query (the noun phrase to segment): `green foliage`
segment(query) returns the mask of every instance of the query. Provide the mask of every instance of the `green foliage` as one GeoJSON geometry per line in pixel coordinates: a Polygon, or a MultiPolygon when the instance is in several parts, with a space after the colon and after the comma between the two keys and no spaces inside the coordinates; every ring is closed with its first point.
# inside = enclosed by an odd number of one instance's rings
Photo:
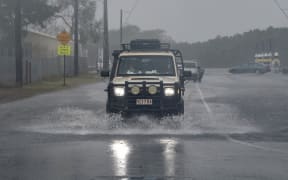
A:
{"type": "MultiPolygon", "coordinates": [[[[127,43],[134,39],[141,38],[155,38],[167,42],[172,42],[172,47],[181,50],[185,59],[197,59],[203,67],[214,67],[225,68],[236,65],[249,62],[250,61],[254,61],[254,54],[259,53],[270,52],[270,41],[272,45],[272,51],[279,52],[282,65],[288,65],[288,28],[276,28],[270,27],[265,30],[254,30],[228,37],[224,37],[218,36],[214,39],[203,42],[190,43],[184,42],[177,43],[172,40],[172,38],[166,35],[165,31],[161,30],[153,30],[143,31],[137,26],[130,25],[123,28],[124,36],[124,43],[127,43]]],[[[110,46],[112,50],[120,48],[120,35],[119,30],[110,30],[110,46]]]]}
{"type": "Polygon", "coordinates": [[[214,39],[203,42],[199,42],[191,44],[189,43],[176,43],[172,46],[182,50],[185,59],[198,59],[201,64],[206,67],[228,67],[239,64],[246,63],[254,60],[254,54],[259,53],[270,52],[270,41],[272,45],[272,51],[276,51],[280,53],[280,59],[282,64],[288,65],[288,53],[287,49],[288,45],[288,28],[276,28],[270,27],[265,30],[254,30],[241,34],[237,34],[233,36],[229,37],[221,37],[219,36],[214,39]]]}
{"type": "MultiPolygon", "coordinates": [[[[22,10],[22,20],[23,26],[31,24],[39,25],[43,27],[44,27],[44,22],[47,20],[56,13],[59,9],[55,6],[49,4],[47,0],[21,0],[22,10]]],[[[16,0],[0,0],[0,32],[4,33],[5,38],[9,38],[14,35],[13,34],[14,25],[15,13],[15,6],[16,0]]]]}
{"type": "Polygon", "coordinates": [[[96,10],[96,2],[91,0],[81,0],[80,2],[79,21],[80,29],[79,31],[81,39],[79,40],[84,44],[86,44],[88,42],[97,42],[100,38],[100,34],[101,22],[97,22],[95,18],[96,10]]]}
{"type": "MultiPolygon", "coordinates": [[[[142,30],[138,27],[134,25],[128,25],[123,27],[123,43],[128,43],[132,40],[137,39],[159,39],[166,42],[171,42],[172,40],[172,38],[167,35],[165,31],[160,29],[148,30],[142,30]]],[[[118,30],[111,30],[109,33],[110,45],[111,49],[119,49],[120,45],[120,31],[118,30]]]]}
{"type": "MultiPolygon", "coordinates": [[[[79,0],[79,27],[80,41],[83,45],[89,42],[97,42],[100,38],[100,36],[101,22],[97,21],[95,17],[96,13],[96,1],[94,0],[79,0]]],[[[68,9],[74,9],[75,1],[76,0],[63,0],[58,2],[58,6],[64,11],[68,9]]],[[[69,18],[73,19],[74,21],[73,12],[72,11],[69,18]]]]}

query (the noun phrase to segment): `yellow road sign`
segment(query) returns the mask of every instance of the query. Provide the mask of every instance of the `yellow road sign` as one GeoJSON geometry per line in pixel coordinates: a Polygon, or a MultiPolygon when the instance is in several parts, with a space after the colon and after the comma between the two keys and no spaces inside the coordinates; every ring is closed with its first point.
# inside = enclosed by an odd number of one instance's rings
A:
{"type": "Polygon", "coordinates": [[[71,46],[67,45],[59,45],[58,48],[58,55],[61,56],[65,56],[63,55],[67,56],[70,56],[71,54],[71,46]]]}

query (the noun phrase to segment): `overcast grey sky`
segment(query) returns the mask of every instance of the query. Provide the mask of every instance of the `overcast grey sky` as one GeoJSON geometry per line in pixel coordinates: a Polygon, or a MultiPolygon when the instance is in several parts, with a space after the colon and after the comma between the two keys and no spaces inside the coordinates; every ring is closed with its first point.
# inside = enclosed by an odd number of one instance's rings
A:
{"type": "MultiPolygon", "coordinates": [[[[136,25],[143,29],[153,29],[157,28],[166,30],[167,34],[171,36],[177,41],[185,41],[190,42],[203,41],[214,38],[218,35],[224,36],[247,31],[257,28],[264,29],[269,26],[282,27],[288,26],[288,21],[274,3],[273,0],[108,0],[109,5],[109,28],[115,29],[119,27],[119,16],[121,8],[127,11],[131,10],[136,3],[137,5],[127,23],[136,25]]],[[[282,7],[288,9],[288,0],[278,0],[282,7]]],[[[129,16],[126,12],[124,15],[124,21],[129,16]]]]}

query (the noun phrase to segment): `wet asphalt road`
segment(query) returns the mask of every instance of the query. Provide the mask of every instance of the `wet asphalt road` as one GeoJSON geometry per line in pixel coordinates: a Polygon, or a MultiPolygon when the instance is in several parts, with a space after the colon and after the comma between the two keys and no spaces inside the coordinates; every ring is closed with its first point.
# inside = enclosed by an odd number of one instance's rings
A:
{"type": "Polygon", "coordinates": [[[280,74],[269,74],[259,75],[255,74],[233,75],[229,74],[224,70],[208,70],[202,84],[188,83],[185,98],[185,117],[164,118],[161,122],[156,122],[154,118],[144,116],[134,117],[135,123],[122,123],[121,118],[117,116],[110,118],[106,117],[104,111],[106,96],[103,90],[105,86],[104,82],[75,89],[52,93],[10,103],[0,105],[0,180],[84,180],[119,179],[123,180],[136,179],[152,180],[161,179],[202,179],[207,180],[214,179],[275,180],[288,180],[288,77],[280,74]]]}

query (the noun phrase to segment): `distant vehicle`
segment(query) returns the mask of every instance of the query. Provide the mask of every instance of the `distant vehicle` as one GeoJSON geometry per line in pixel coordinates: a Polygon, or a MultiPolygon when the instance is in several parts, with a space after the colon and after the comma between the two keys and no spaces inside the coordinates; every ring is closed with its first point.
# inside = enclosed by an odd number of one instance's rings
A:
{"type": "Polygon", "coordinates": [[[191,76],[186,80],[193,80],[195,82],[198,80],[200,75],[199,76],[198,63],[196,61],[190,60],[185,60],[184,63],[184,70],[186,71],[190,71],[192,75],[193,76],[191,76]]]}
{"type": "Polygon", "coordinates": [[[232,73],[259,73],[261,74],[266,73],[270,71],[268,67],[263,64],[259,63],[246,63],[248,64],[244,64],[236,66],[235,66],[229,69],[229,72],[232,73]]]}
{"type": "Polygon", "coordinates": [[[282,67],[281,70],[282,73],[284,74],[288,74],[288,67],[282,67]]]}
{"type": "Polygon", "coordinates": [[[205,71],[205,69],[198,65],[197,69],[198,71],[198,80],[197,78],[198,82],[202,82],[202,79],[204,75],[205,71]]]}

